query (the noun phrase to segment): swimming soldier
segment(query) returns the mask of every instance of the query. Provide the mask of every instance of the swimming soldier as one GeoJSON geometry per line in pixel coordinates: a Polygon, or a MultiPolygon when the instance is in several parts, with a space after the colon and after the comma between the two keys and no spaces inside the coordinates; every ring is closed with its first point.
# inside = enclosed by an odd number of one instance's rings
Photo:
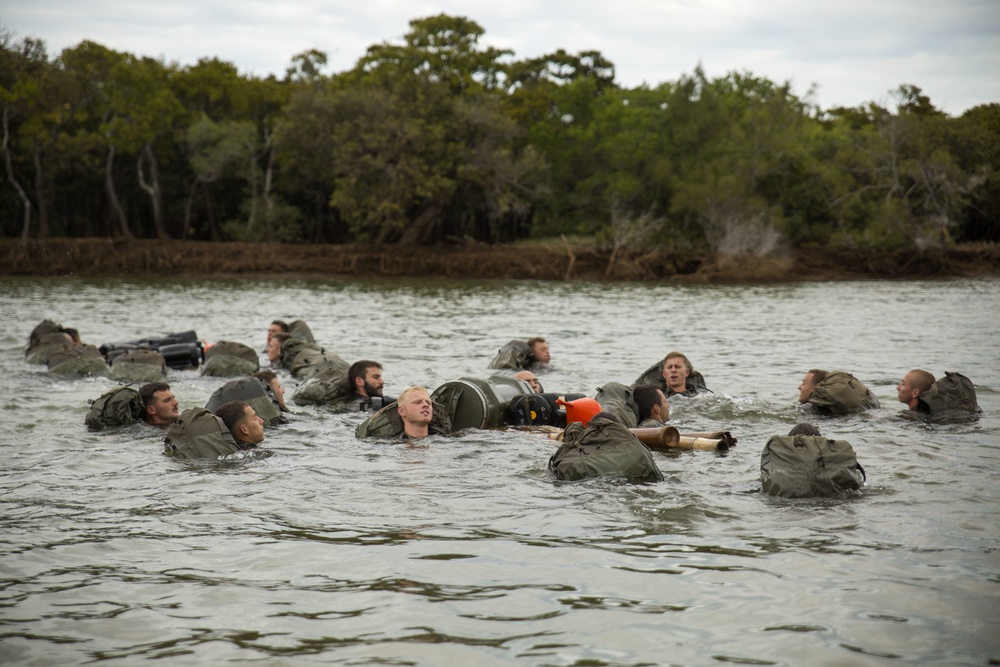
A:
{"type": "Polygon", "coordinates": [[[138,391],[143,404],[143,418],[146,423],[158,427],[166,427],[175,422],[180,416],[179,405],[168,384],[164,382],[152,382],[141,386],[138,391]]]}

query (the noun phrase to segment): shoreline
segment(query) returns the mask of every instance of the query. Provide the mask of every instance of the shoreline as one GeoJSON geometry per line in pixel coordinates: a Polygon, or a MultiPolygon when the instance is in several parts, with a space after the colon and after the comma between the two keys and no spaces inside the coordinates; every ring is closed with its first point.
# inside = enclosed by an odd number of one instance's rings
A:
{"type": "Polygon", "coordinates": [[[522,279],[548,281],[660,282],[707,283],[788,282],[878,279],[884,280],[919,279],[992,278],[1000,277],[1000,246],[985,244],[964,245],[926,252],[852,254],[800,249],[775,258],[682,256],[659,249],[617,252],[612,263],[612,250],[585,243],[567,243],[556,240],[537,243],[505,245],[468,244],[422,247],[226,242],[56,238],[43,240],[0,239],[0,276],[67,277],[245,276],[294,277],[409,277],[459,279],[522,279]]]}

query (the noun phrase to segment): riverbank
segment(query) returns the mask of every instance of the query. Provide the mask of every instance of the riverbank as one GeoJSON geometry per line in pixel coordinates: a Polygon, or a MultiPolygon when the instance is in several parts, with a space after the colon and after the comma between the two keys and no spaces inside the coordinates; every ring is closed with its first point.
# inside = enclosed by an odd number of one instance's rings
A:
{"type": "Polygon", "coordinates": [[[0,275],[105,277],[118,276],[290,275],[378,277],[434,277],[458,279],[508,279],[712,282],[724,283],[823,280],[1000,277],[1000,246],[982,244],[961,246],[920,254],[914,252],[870,255],[798,250],[777,258],[682,256],[660,250],[613,252],[591,244],[559,242],[506,245],[473,244],[431,247],[368,247],[341,245],[139,240],[131,241],[90,238],[22,242],[14,239],[0,239],[0,275]]]}

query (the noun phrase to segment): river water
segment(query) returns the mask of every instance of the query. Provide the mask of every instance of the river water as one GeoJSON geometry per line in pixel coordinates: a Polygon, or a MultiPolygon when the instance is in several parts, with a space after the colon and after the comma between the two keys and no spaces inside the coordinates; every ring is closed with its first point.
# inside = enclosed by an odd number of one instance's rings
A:
{"type": "MultiPolygon", "coordinates": [[[[163,657],[171,664],[364,665],[971,665],[1000,664],[1000,484],[1000,281],[864,282],[730,286],[266,280],[97,280],[0,278],[0,376],[3,387],[0,492],[0,663],[7,665],[136,664],[163,657]],[[287,425],[266,432],[273,457],[223,465],[176,461],[162,455],[161,431],[142,425],[93,435],[82,425],[88,402],[114,385],[106,378],[59,379],[23,360],[29,330],[46,317],[76,328],[95,345],[192,329],[207,341],[236,340],[262,349],[269,320],[303,318],[322,345],[346,359],[382,360],[389,395],[415,383],[430,387],[464,376],[487,377],[487,362],[506,340],[540,334],[549,339],[554,364],[540,377],[547,391],[593,393],[604,381],[630,382],[672,348],[686,352],[715,394],[672,401],[672,422],[683,431],[727,429],[740,440],[730,452],[656,453],[666,481],[642,486],[609,479],[557,484],[545,466],[554,446],[540,436],[510,431],[479,431],[407,445],[359,441],[352,436],[359,417],[306,406],[287,425]],[[777,500],[758,493],[760,452],[767,439],[803,419],[795,400],[802,375],[812,367],[849,370],[883,401],[880,411],[816,421],[825,434],[851,441],[868,473],[868,488],[849,497],[820,500],[777,500]],[[974,423],[935,426],[903,420],[894,386],[912,367],[963,372],[975,381],[984,416],[974,423]]],[[[168,379],[183,408],[202,405],[223,380],[172,370],[168,379]]]]}

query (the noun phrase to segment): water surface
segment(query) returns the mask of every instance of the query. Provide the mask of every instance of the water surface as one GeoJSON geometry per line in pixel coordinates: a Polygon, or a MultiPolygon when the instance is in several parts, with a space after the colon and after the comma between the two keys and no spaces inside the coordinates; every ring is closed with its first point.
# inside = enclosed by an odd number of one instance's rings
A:
{"type": "MultiPolygon", "coordinates": [[[[9,279],[0,279],[2,416],[0,658],[4,664],[135,664],[157,657],[179,664],[232,663],[382,665],[1000,665],[1000,575],[997,468],[1000,458],[1000,283],[995,281],[819,283],[737,287],[520,283],[9,279]],[[670,349],[686,352],[715,394],[672,402],[673,421],[682,431],[727,429],[740,440],[730,453],[655,454],[667,481],[639,486],[613,479],[557,484],[545,467],[553,445],[536,435],[484,430],[405,446],[359,442],[352,435],[359,416],[301,407],[290,425],[267,430],[271,458],[222,465],[174,461],[160,454],[162,432],[142,425],[93,435],[82,425],[88,403],[114,384],[106,378],[60,379],[22,361],[28,332],[45,317],[79,328],[86,341],[99,344],[194,328],[206,341],[235,340],[262,349],[269,320],[304,318],[324,347],[346,359],[380,359],[393,396],[409,384],[436,385],[465,376],[486,377],[488,360],[506,340],[544,334],[553,352],[553,368],[540,377],[547,390],[588,393],[609,380],[629,383],[670,349]],[[825,434],[851,441],[870,477],[859,494],[827,500],[776,500],[757,493],[760,452],[767,438],[803,419],[794,401],[802,375],[812,367],[850,370],[874,391],[884,407],[863,415],[818,421],[825,434]],[[975,423],[935,426],[903,420],[893,387],[913,367],[964,372],[976,382],[985,416],[975,423]]],[[[203,405],[222,380],[174,370],[168,378],[183,407],[203,405]]]]}

